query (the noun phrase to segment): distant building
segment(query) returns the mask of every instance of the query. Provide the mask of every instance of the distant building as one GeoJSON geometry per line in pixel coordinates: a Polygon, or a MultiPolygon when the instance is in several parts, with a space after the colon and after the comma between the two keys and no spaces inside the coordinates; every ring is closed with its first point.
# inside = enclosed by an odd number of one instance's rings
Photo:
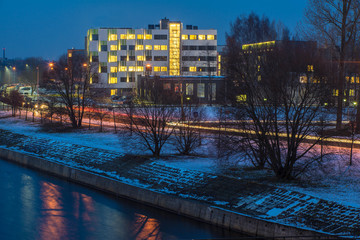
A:
{"type": "Polygon", "coordinates": [[[196,26],[189,25],[183,26],[183,23],[176,21],[171,21],[165,18],[160,21],[160,24],[150,24],[147,29],[117,28],[99,28],[89,29],[87,34],[86,47],[91,65],[97,64],[98,78],[91,81],[91,86],[93,90],[98,91],[107,96],[114,95],[123,95],[135,91],[137,83],[141,76],[145,75],[147,65],[150,75],[159,76],[206,76],[210,75],[214,76],[218,74],[217,53],[217,30],[212,29],[206,30],[201,30],[196,26]]]}

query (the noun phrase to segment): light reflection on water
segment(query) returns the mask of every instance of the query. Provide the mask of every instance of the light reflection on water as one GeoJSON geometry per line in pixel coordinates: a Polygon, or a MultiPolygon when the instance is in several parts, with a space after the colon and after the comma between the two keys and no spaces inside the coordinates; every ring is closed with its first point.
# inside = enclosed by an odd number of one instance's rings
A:
{"type": "Polygon", "coordinates": [[[125,200],[120,199],[65,181],[9,163],[0,159],[0,192],[4,193],[0,199],[0,233],[1,239],[38,239],[42,240],[73,239],[98,239],[109,240],[113,239],[136,240],[167,240],[203,238],[240,237],[238,233],[230,233],[224,230],[181,217],[162,211],[125,200]]]}

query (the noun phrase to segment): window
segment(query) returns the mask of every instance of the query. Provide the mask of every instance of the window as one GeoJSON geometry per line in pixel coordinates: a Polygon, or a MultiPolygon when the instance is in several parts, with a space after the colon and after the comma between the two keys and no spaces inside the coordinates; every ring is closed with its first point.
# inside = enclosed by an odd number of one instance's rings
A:
{"type": "Polygon", "coordinates": [[[108,58],[109,62],[117,62],[117,56],[109,56],[109,60],[108,58]]]}
{"type": "Polygon", "coordinates": [[[154,45],[154,50],[160,50],[161,49],[160,45],[154,45]]]}
{"type": "Polygon", "coordinates": [[[188,35],[182,35],[182,40],[188,40],[188,35]]]}
{"type": "Polygon", "coordinates": [[[152,56],[146,56],[146,61],[152,61],[152,56]]]}
{"type": "Polygon", "coordinates": [[[198,49],[201,50],[207,50],[207,46],[198,46],[198,49]]]}
{"type": "Polygon", "coordinates": [[[113,73],[117,72],[117,69],[119,68],[115,67],[110,67],[110,72],[113,73]]]}
{"type": "Polygon", "coordinates": [[[167,71],[167,67],[161,67],[161,72],[166,72],[167,71]]]}
{"type": "Polygon", "coordinates": [[[127,39],[127,35],[125,34],[121,34],[120,37],[120,39],[127,39]]]}
{"type": "Polygon", "coordinates": [[[207,46],[207,50],[216,50],[216,46],[207,46]]]}
{"type": "Polygon", "coordinates": [[[121,50],[127,50],[127,45],[121,45],[121,50]]]}
{"type": "Polygon", "coordinates": [[[137,61],[144,61],[144,56],[137,56],[137,61]]]}
{"type": "Polygon", "coordinates": [[[191,67],[189,67],[189,71],[192,72],[196,72],[197,70],[197,68],[193,66],[191,67]]]}
{"type": "Polygon", "coordinates": [[[121,61],[127,61],[127,56],[121,56],[121,61]]]}
{"type": "Polygon", "coordinates": [[[149,40],[152,39],[152,35],[150,34],[146,34],[145,37],[145,39],[149,40]]]}
{"type": "Polygon", "coordinates": [[[129,68],[129,72],[134,72],[135,70],[135,66],[129,66],[128,70],[129,68]]]}
{"type": "Polygon", "coordinates": [[[145,48],[147,50],[152,50],[152,45],[146,45],[145,48]]]}
{"type": "Polygon", "coordinates": [[[107,51],[107,45],[101,45],[101,49],[100,47],[101,51],[107,51]]]}
{"type": "Polygon", "coordinates": [[[135,50],[144,50],[144,46],[142,45],[136,45],[135,50]]]}
{"type": "Polygon", "coordinates": [[[214,40],[215,38],[215,36],[213,35],[207,35],[207,40],[214,40]]]}
{"type": "Polygon", "coordinates": [[[167,45],[161,45],[161,50],[167,50],[167,45]]]}
{"type": "Polygon", "coordinates": [[[138,34],[137,37],[137,39],[143,39],[145,37],[141,34],[138,34]]]}
{"type": "Polygon", "coordinates": [[[118,50],[117,45],[110,45],[110,50],[113,51],[117,51],[118,50]]]}
{"type": "Polygon", "coordinates": [[[111,89],[111,96],[116,95],[117,95],[117,89],[111,89]]]}
{"type": "Polygon", "coordinates": [[[135,34],[128,34],[127,37],[127,39],[135,39],[135,34]]]}
{"type": "Polygon", "coordinates": [[[97,56],[92,56],[92,60],[91,58],[92,62],[98,62],[99,61],[99,57],[97,56]]]}
{"type": "Polygon", "coordinates": [[[155,66],[154,68],[154,72],[158,72],[162,69],[158,66],[155,66]]]}
{"type": "Polygon", "coordinates": [[[208,86],[208,94],[209,92],[208,99],[211,100],[216,100],[216,83],[209,83],[208,86]]]}
{"type": "Polygon", "coordinates": [[[117,34],[110,34],[109,37],[109,41],[116,41],[117,39],[117,34]]]}
{"type": "Polygon", "coordinates": [[[144,71],[144,67],[142,66],[138,66],[137,68],[136,66],[136,71],[139,72],[143,72],[144,71]]]}
{"type": "Polygon", "coordinates": [[[179,84],[175,83],[177,84],[174,84],[174,92],[181,92],[182,90],[182,84],[181,83],[179,84]]]}
{"type": "Polygon", "coordinates": [[[129,61],[135,61],[135,56],[129,56],[129,61]]]}
{"type": "Polygon", "coordinates": [[[120,82],[127,82],[127,78],[125,77],[121,77],[120,80],[120,82]]]}
{"type": "Polygon", "coordinates": [[[313,65],[308,65],[307,68],[308,68],[308,72],[314,72],[314,68],[313,65]]]}
{"type": "Polygon", "coordinates": [[[192,83],[188,83],[187,85],[186,83],[186,95],[193,95],[193,84],[192,83]]]}
{"type": "Polygon", "coordinates": [[[171,90],[171,83],[164,83],[163,85],[163,89],[166,90],[171,90]]]}
{"type": "Polygon", "coordinates": [[[135,50],[135,45],[129,45],[129,50],[135,50]]]}
{"type": "Polygon", "coordinates": [[[201,40],[206,40],[206,36],[204,35],[198,35],[198,39],[201,40]]]}
{"type": "Polygon", "coordinates": [[[109,84],[116,84],[117,82],[117,77],[110,77],[109,80],[109,84]]]}
{"type": "Polygon", "coordinates": [[[167,61],[167,56],[154,56],[154,61],[167,61]]]}
{"type": "Polygon", "coordinates": [[[182,67],[182,71],[184,72],[188,72],[189,71],[189,67],[182,67]]]}
{"type": "Polygon", "coordinates": [[[127,71],[127,67],[125,66],[121,66],[119,70],[121,71],[119,72],[126,72],[127,71]]]}
{"type": "Polygon", "coordinates": [[[99,35],[97,34],[92,34],[92,41],[97,41],[99,39],[99,35]]]}
{"type": "Polygon", "coordinates": [[[354,89],[350,89],[349,92],[349,96],[353,96],[351,97],[355,96],[355,90],[354,89]]]}
{"type": "Polygon", "coordinates": [[[190,35],[190,40],[197,40],[197,35],[190,35]]]}
{"type": "Polygon", "coordinates": [[[205,96],[205,84],[203,83],[198,83],[197,86],[197,97],[202,98],[206,97],[205,96]]]}
{"type": "Polygon", "coordinates": [[[154,35],[154,39],[157,40],[167,40],[167,35],[154,35]]]}
{"type": "Polygon", "coordinates": [[[103,73],[107,73],[107,66],[101,66],[100,72],[103,73]]]}

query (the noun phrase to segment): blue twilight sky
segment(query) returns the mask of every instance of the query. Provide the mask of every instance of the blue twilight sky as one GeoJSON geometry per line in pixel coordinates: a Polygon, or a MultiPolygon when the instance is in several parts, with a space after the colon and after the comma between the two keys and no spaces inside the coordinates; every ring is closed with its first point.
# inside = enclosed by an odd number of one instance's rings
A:
{"type": "Polygon", "coordinates": [[[7,58],[24,58],[32,56],[39,56],[49,60],[54,60],[71,48],[84,48],[84,38],[88,29],[94,27],[119,27],[146,28],[148,24],[158,23],[160,19],[166,17],[172,20],[180,21],[185,24],[197,25],[201,29],[213,28],[218,30],[218,45],[225,44],[225,34],[229,29],[229,23],[242,14],[248,14],[252,11],[260,15],[264,14],[272,20],[279,20],[292,30],[296,27],[297,23],[302,19],[307,0],[180,0],[176,1],[166,0],[134,0],[130,1],[120,0],[62,0],[58,1],[32,0],[0,0],[0,45],[1,49],[5,47],[7,58]]]}

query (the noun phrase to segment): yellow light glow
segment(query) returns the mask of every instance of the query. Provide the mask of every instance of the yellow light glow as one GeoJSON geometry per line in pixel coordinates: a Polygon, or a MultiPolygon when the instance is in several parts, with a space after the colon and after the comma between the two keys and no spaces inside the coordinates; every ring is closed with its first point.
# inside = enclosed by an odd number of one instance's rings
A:
{"type": "Polygon", "coordinates": [[[135,66],[129,66],[128,69],[129,72],[134,72],[136,70],[135,66]]]}
{"type": "Polygon", "coordinates": [[[159,66],[154,66],[154,72],[159,72],[161,69],[159,66]]]}
{"type": "Polygon", "coordinates": [[[110,50],[113,51],[117,51],[118,50],[117,45],[110,45],[110,50]]]}
{"type": "Polygon", "coordinates": [[[167,50],[167,45],[161,45],[161,50],[167,50]]]}
{"type": "Polygon", "coordinates": [[[144,61],[145,57],[144,59],[144,56],[137,56],[137,61],[144,61]]]}
{"type": "Polygon", "coordinates": [[[197,40],[197,35],[190,35],[190,40],[197,40]]]}
{"type": "Polygon", "coordinates": [[[135,34],[128,34],[127,37],[127,39],[135,39],[135,34]]]}
{"type": "Polygon", "coordinates": [[[119,68],[115,67],[110,67],[110,72],[113,73],[117,72],[117,69],[119,68]]]}
{"type": "Polygon", "coordinates": [[[161,67],[161,72],[166,72],[167,71],[167,67],[163,67],[165,66],[161,67]]]}
{"type": "Polygon", "coordinates": [[[198,39],[201,40],[206,40],[206,36],[204,35],[198,35],[198,39]]]}
{"type": "Polygon", "coordinates": [[[192,72],[196,72],[197,70],[198,69],[194,66],[190,66],[192,67],[189,67],[189,71],[192,72]]]}
{"type": "Polygon", "coordinates": [[[213,35],[207,35],[207,40],[214,40],[215,38],[215,36],[213,35]]]}
{"type": "Polygon", "coordinates": [[[116,41],[117,39],[117,34],[110,34],[109,37],[109,41],[116,41]]]}
{"type": "Polygon", "coordinates": [[[144,67],[142,66],[138,66],[137,68],[136,66],[136,71],[139,72],[143,72],[144,71],[144,67]]]}
{"type": "Polygon", "coordinates": [[[154,50],[160,50],[161,49],[160,45],[154,45],[154,50]]]}
{"type": "Polygon", "coordinates": [[[116,84],[117,82],[117,77],[110,77],[109,80],[109,84],[116,84]]]}
{"type": "Polygon", "coordinates": [[[113,95],[117,95],[117,89],[111,89],[111,93],[112,97],[113,95]]]}
{"type": "Polygon", "coordinates": [[[136,45],[135,50],[143,50],[144,48],[144,46],[142,45],[136,45]]]}
{"type": "Polygon", "coordinates": [[[150,40],[152,39],[152,35],[150,34],[146,34],[145,37],[145,39],[150,40]]]}
{"type": "Polygon", "coordinates": [[[142,34],[138,34],[137,37],[137,39],[144,39],[144,35],[142,34]]]}
{"type": "Polygon", "coordinates": [[[125,34],[121,34],[120,37],[120,39],[127,39],[127,35],[125,34]]]}
{"type": "Polygon", "coordinates": [[[145,48],[147,50],[152,50],[152,45],[146,45],[145,48]]]}
{"type": "Polygon", "coordinates": [[[126,72],[127,71],[127,67],[125,66],[120,66],[120,67],[119,71],[122,72],[126,72]]]}
{"type": "Polygon", "coordinates": [[[109,61],[107,62],[117,62],[117,56],[109,56],[109,61]]]}
{"type": "Polygon", "coordinates": [[[173,23],[169,24],[169,75],[175,76],[178,75],[179,77],[180,73],[180,38],[181,28],[180,23],[173,23]]]}
{"type": "Polygon", "coordinates": [[[188,40],[188,35],[182,35],[182,40],[188,40]]]}
{"type": "Polygon", "coordinates": [[[244,50],[248,50],[252,48],[269,48],[274,46],[275,45],[275,41],[268,41],[266,42],[261,42],[257,43],[249,44],[242,45],[242,49],[244,50]]]}

